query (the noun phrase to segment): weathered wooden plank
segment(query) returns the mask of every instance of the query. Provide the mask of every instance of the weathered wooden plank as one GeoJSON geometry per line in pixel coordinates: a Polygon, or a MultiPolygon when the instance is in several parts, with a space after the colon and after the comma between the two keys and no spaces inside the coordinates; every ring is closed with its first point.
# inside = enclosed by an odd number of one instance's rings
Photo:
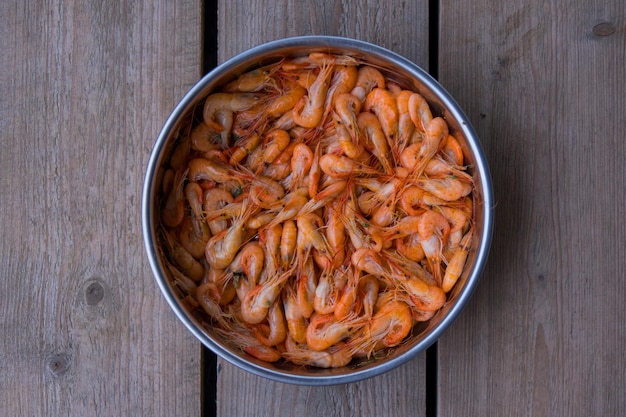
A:
{"type": "Polygon", "coordinates": [[[427,2],[414,3],[396,0],[382,2],[370,0],[356,2],[343,0],[325,1],[268,0],[242,1],[219,2],[218,13],[218,60],[221,62],[247,49],[265,42],[287,37],[309,35],[325,35],[342,36],[367,41],[389,49],[406,57],[424,68],[428,69],[428,13],[427,2]]]}
{"type": "MultiPolygon", "coordinates": [[[[427,69],[428,64],[428,15],[425,2],[412,3],[399,1],[381,2],[368,0],[364,2],[332,1],[256,1],[252,2],[238,1],[220,2],[218,10],[218,61],[223,61],[249,48],[268,41],[291,36],[321,34],[351,37],[372,42],[402,54],[427,69]]],[[[397,416],[410,415],[425,415],[425,355],[421,355],[406,365],[387,374],[361,382],[330,387],[304,387],[267,381],[243,371],[222,360],[218,360],[217,416],[251,416],[264,415],[287,416],[315,415],[336,416],[368,416],[393,414],[397,416]]]]}
{"type": "Polygon", "coordinates": [[[156,288],[143,248],[140,209],[144,171],[154,139],[174,105],[200,75],[200,4],[196,1],[168,2],[81,2],[54,0],[50,2],[3,2],[0,6],[0,33],[4,43],[0,101],[0,188],[3,200],[0,206],[1,252],[0,285],[0,414],[8,416],[54,415],[200,415],[200,345],[177,320],[156,288]]]}
{"type": "Polygon", "coordinates": [[[622,272],[626,269],[623,191],[626,187],[626,170],[623,163],[626,104],[626,8],[623,1],[612,0],[599,4],[580,1],[566,3],[555,1],[512,2],[443,0],[441,4],[441,36],[439,70],[441,82],[464,107],[482,139],[492,172],[497,203],[495,232],[490,259],[482,281],[468,308],[439,342],[439,387],[438,406],[440,415],[522,415],[526,416],[563,415],[621,415],[626,405],[626,360],[623,354],[626,342],[624,294],[626,287],[622,272]]]}

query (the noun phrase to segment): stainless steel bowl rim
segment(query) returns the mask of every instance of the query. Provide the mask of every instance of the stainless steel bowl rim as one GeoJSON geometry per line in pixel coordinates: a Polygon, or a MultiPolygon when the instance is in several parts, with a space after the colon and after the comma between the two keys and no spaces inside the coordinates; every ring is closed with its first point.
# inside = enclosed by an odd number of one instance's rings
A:
{"type": "Polygon", "coordinates": [[[419,66],[400,55],[382,47],[360,40],[334,36],[299,36],[272,41],[249,49],[226,61],[207,74],[189,90],[173,110],[159,133],[147,165],[142,195],[142,225],[144,241],[149,263],[159,288],[172,310],[194,336],[215,353],[229,362],[251,373],[280,382],[304,385],[329,385],[354,382],[379,375],[395,368],[414,358],[434,343],[456,318],[474,292],[484,268],[489,250],[493,231],[493,194],[491,177],[481,145],[467,117],[453,98],[437,81],[419,66]],[[372,55],[402,68],[413,75],[428,89],[434,92],[450,113],[459,123],[472,153],[476,158],[474,169],[480,173],[482,191],[483,215],[483,228],[476,256],[476,262],[463,290],[448,313],[430,333],[404,354],[372,367],[351,370],[344,374],[323,375],[291,374],[264,367],[244,359],[212,340],[185,311],[170,287],[167,278],[161,270],[155,243],[152,201],[155,178],[162,152],[178,120],[186,114],[198,97],[216,77],[222,77],[245,62],[249,62],[258,56],[286,49],[324,48],[356,50],[363,54],[372,55]]]}

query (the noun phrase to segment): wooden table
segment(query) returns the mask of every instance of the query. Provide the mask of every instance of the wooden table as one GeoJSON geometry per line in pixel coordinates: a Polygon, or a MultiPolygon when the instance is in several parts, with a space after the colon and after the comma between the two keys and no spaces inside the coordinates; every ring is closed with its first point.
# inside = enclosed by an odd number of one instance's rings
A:
{"type": "Polygon", "coordinates": [[[0,127],[1,254],[0,287],[0,416],[117,416],[130,415],[191,416],[329,415],[458,416],[615,416],[626,410],[626,278],[626,162],[626,3],[622,0],[600,2],[519,0],[505,2],[480,0],[402,1],[244,1],[202,2],[197,0],[96,2],[53,0],[46,2],[3,2],[0,8],[2,49],[0,127]],[[156,137],[169,112],[187,90],[212,66],[250,47],[282,37],[306,34],[340,35],[370,41],[404,55],[435,75],[466,111],[480,137],[491,168],[497,204],[495,231],[488,265],[470,304],[431,350],[390,373],[358,383],[328,387],[291,386],[252,376],[206,353],[165,304],[149,268],[142,241],[140,202],[145,168],[156,137]]]}

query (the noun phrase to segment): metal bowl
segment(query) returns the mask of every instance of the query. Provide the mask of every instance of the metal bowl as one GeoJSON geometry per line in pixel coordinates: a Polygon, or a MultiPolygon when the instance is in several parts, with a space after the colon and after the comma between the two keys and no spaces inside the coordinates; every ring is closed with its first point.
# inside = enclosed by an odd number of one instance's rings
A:
{"type": "Polygon", "coordinates": [[[358,381],[384,373],[410,360],[433,344],[460,313],[476,287],[488,255],[493,225],[493,192],[489,170],[479,141],[465,114],[443,87],[421,68],[399,55],[376,45],[348,38],[321,36],[304,36],[273,41],[248,50],[223,63],[203,78],[183,97],[165,123],[156,141],[148,164],[143,191],[142,212],[143,233],[147,255],[157,283],[170,306],[181,321],[204,345],[229,362],[254,374],[281,382],[308,385],[328,385],[358,381]],[[475,215],[473,240],[464,273],[448,296],[448,302],[431,320],[415,327],[409,341],[391,350],[385,357],[374,360],[355,360],[347,366],[333,369],[321,369],[284,363],[273,364],[260,361],[226,345],[214,331],[189,313],[176,288],[172,285],[157,239],[158,202],[164,167],[171,156],[178,131],[190,122],[198,106],[209,94],[246,71],[288,57],[306,55],[312,52],[321,52],[350,55],[375,66],[405,88],[419,92],[430,104],[433,114],[444,117],[452,133],[460,142],[475,182],[475,190],[473,194],[475,215]]]}

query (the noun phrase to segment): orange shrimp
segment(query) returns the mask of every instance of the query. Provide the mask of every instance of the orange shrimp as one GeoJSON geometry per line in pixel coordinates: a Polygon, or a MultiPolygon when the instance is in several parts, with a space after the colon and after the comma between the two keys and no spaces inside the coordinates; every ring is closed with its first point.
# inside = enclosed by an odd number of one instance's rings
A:
{"type": "Polygon", "coordinates": [[[251,229],[257,230],[267,225],[275,218],[276,214],[268,211],[265,211],[250,217],[246,223],[246,228],[251,229]]]}
{"type": "Polygon", "coordinates": [[[185,216],[179,227],[178,236],[180,244],[196,259],[201,259],[204,255],[204,251],[207,243],[211,236],[211,234],[208,226],[205,222],[198,218],[193,216],[185,216]]]}
{"type": "Polygon", "coordinates": [[[311,63],[320,66],[328,65],[351,66],[357,66],[361,63],[357,59],[351,56],[347,55],[341,55],[318,52],[310,53],[308,57],[311,63]]]}
{"type": "Polygon", "coordinates": [[[284,189],[281,184],[267,177],[259,176],[254,177],[251,181],[251,185],[249,191],[249,199],[257,206],[268,210],[285,196],[284,189]]]}
{"type": "Polygon", "coordinates": [[[360,271],[353,269],[350,274],[346,284],[342,290],[340,296],[335,305],[333,313],[338,321],[347,318],[348,316],[357,314],[357,308],[359,308],[359,291],[360,271]]]}
{"type": "Polygon", "coordinates": [[[361,112],[357,117],[357,124],[359,129],[363,136],[365,148],[370,150],[380,162],[385,172],[389,174],[393,171],[392,166],[389,160],[390,155],[390,149],[383,129],[379,120],[374,114],[367,112],[361,112]]]}
{"type": "Polygon", "coordinates": [[[419,217],[419,221],[417,227],[418,233],[420,237],[422,247],[426,256],[434,277],[437,283],[441,283],[442,276],[441,272],[442,250],[444,246],[450,230],[450,226],[445,217],[433,210],[428,210],[419,217]]]}
{"type": "Polygon", "coordinates": [[[216,142],[220,140],[220,137],[219,133],[212,129],[204,122],[200,122],[197,126],[193,128],[190,134],[190,145],[192,149],[202,152],[206,152],[210,150],[217,149],[220,147],[216,142]]]}
{"type": "Polygon", "coordinates": [[[233,112],[246,110],[258,103],[261,97],[260,95],[247,93],[225,93],[219,92],[209,95],[205,101],[203,112],[204,122],[211,128],[218,132],[222,132],[226,127],[218,121],[222,115],[230,113],[231,118],[233,112]]]}
{"type": "Polygon", "coordinates": [[[472,230],[470,229],[464,236],[461,241],[460,246],[451,258],[446,268],[442,282],[442,290],[447,293],[452,289],[458,280],[462,272],[466,262],[472,238],[472,230]]]}
{"type": "Polygon", "coordinates": [[[415,126],[423,132],[427,131],[427,126],[429,125],[433,118],[430,108],[426,100],[418,93],[413,93],[410,97],[408,103],[408,107],[410,116],[415,126]]]}
{"type": "Polygon", "coordinates": [[[398,122],[399,118],[396,100],[388,90],[379,88],[374,88],[367,96],[364,105],[364,110],[373,112],[378,119],[388,142],[391,143],[395,142],[398,135],[398,122]]]}
{"type": "Polygon", "coordinates": [[[282,224],[277,224],[261,229],[259,232],[259,240],[263,246],[265,252],[264,275],[273,275],[279,272],[280,268],[280,247],[282,236],[282,224]]]}
{"type": "MultiPolygon", "coordinates": [[[[203,201],[203,207],[205,218],[207,218],[209,227],[213,235],[215,235],[226,229],[228,225],[226,220],[215,218],[218,211],[231,204],[234,203],[234,198],[230,193],[220,188],[210,188],[204,192],[203,201]]],[[[239,212],[240,208],[236,211],[239,212]]]]}
{"type": "Polygon", "coordinates": [[[384,240],[381,233],[376,227],[371,225],[368,220],[359,215],[356,210],[352,209],[347,204],[341,219],[345,227],[345,230],[350,239],[350,242],[355,249],[360,249],[364,248],[371,249],[376,252],[382,250],[384,244],[384,240]]]}
{"type": "Polygon", "coordinates": [[[336,178],[346,178],[355,175],[363,174],[370,175],[380,174],[380,172],[375,169],[360,163],[354,161],[354,160],[344,156],[329,154],[325,154],[320,157],[319,162],[321,170],[328,176],[336,178]]]}
{"type": "Polygon", "coordinates": [[[346,127],[342,124],[335,124],[335,134],[334,138],[339,146],[343,154],[350,158],[354,159],[360,156],[364,152],[364,148],[358,144],[355,143],[350,133],[346,127]]]}
{"type": "Polygon", "coordinates": [[[199,184],[194,182],[190,182],[185,186],[184,191],[185,197],[189,204],[193,215],[197,219],[204,219],[203,208],[203,191],[199,184]]]}
{"type": "Polygon", "coordinates": [[[245,244],[228,266],[227,270],[234,273],[239,273],[244,272],[250,285],[255,286],[259,282],[264,266],[265,253],[261,244],[257,241],[252,241],[245,244]]]}
{"type": "Polygon", "coordinates": [[[254,133],[249,135],[235,145],[235,149],[232,153],[229,159],[229,164],[232,165],[239,163],[257,148],[261,143],[261,138],[258,134],[254,133]]]}
{"type": "Polygon", "coordinates": [[[325,112],[330,112],[335,105],[335,101],[337,97],[345,93],[349,93],[353,89],[356,84],[357,76],[357,67],[350,65],[337,65],[334,69],[330,82],[330,85],[328,89],[325,104],[325,112]]]}
{"type": "Polygon", "coordinates": [[[288,286],[285,291],[283,303],[284,307],[284,314],[287,322],[288,336],[292,338],[298,343],[306,343],[306,333],[307,323],[299,308],[295,293],[292,288],[288,286]]]}
{"type": "Polygon", "coordinates": [[[385,89],[385,78],[379,70],[373,67],[364,65],[358,69],[356,85],[352,90],[351,93],[358,98],[361,102],[365,101],[368,94],[376,87],[385,89]]]}
{"type": "Polygon", "coordinates": [[[246,72],[224,86],[223,91],[231,93],[237,92],[242,93],[248,93],[257,92],[266,89],[273,89],[277,88],[277,82],[273,77],[280,68],[280,62],[268,65],[246,72]]]}
{"type": "Polygon", "coordinates": [[[326,207],[326,226],[325,235],[330,248],[334,253],[332,264],[336,268],[343,264],[345,257],[345,249],[346,239],[345,226],[341,219],[341,205],[339,200],[335,200],[326,207]]]}
{"type": "Polygon", "coordinates": [[[302,215],[298,215],[296,219],[298,232],[297,243],[297,256],[302,261],[305,253],[307,253],[307,249],[314,248],[326,256],[331,257],[332,251],[321,231],[324,223],[321,217],[311,212],[302,215]]]}
{"type": "Polygon", "coordinates": [[[392,149],[396,156],[400,155],[404,149],[408,146],[415,131],[415,125],[412,120],[409,111],[409,99],[413,92],[408,90],[401,90],[396,97],[396,101],[398,110],[398,138],[392,145],[392,149]]]}
{"type": "Polygon", "coordinates": [[[332,73],[333,65],[324,65],[316,79],[307,91],[307,95],[302,97],[294,107],[292,111],[294,122],[298,125],[307,128],[315,128],[320,122],[324,113],[324,106],[328,88],[328,82],[332,73]]]}
{"type": "Polygon", "coordinates": [[[162,229],[163,238],[163,242],[170,259],[178,268],[182,272],[187,276],[196,282],[200,281],[203,277],[205,272],[204,266],[193,257],[168,230],[162,229]]]}
{"type": "Polygon", "coordinates": [[[410,170],[415,177],[420,176],[428,163],[438,150],[441,142],[448,134],[448,127],[446,122],[440,117],[436,117],[427,125],[425,135],[422,142],[415,143],[407,147],[400,155],[400,162],[402,166],[410,170]]]}
{"type": "Polygon", "coordinates": [[[311,166],[309,171],[308,192],[310,197],[312,198],[316,196],[318,191],[319,184],[321,176],[321,169],[319,165],[320,151],[320,145],[318,141],[315,149],[311,166]]]}
{"type": "Polygon", "coordinates": [[[291,111],[307,92],[306,88],[296,84],[290,88],[287,92],[271,100],[264,109],[264,113],[266,118],[271,120],[276,119],[288,114],[291,115],[291,111]]]}
{"type": "Polygon", "coordinates": [[[298,216],[313,212],[324,206],[341,195],[347,189],[347,181],[343,180],[339,180],[330,184],[319,192],[305,204],[299,212],[298,216]]]}
{"type": "Polygon", "coordinates": [[[311,168],[315,157],[313,152],[305,143],[297,143],[293,150],[293,154],[290,165],[291,167],[291,175],[285,180],[285,184],[288,189],[292,190],[303,185],[303,180],[311,168]]]}
{"type": "Polygon", "coordinates": [[[314,304],[316,288],[318,284],[317,275],[312,258],[307,258],[303,265],[298,270],[296,281],[296,295],[298,308],[299,308],[303,317],[306,318],[310,318],[314,310],[314,304]]]}
{"type": "Polygon", "coordinates": [[[437,208],[446,219],[451,226],[448,241],[448,247],[454,251],[460,243],[463,235],[470,223],[470,217],[464,210],[457,208],[445,206],[438,206],[437,208]]]}
{"type": "Polygon", "coordinates": [[[287,131],[279,129],[275,129],[265,134],[263,141],[264,141],[262,161],[266,163],[271,163],[287,148],[290,143],[291,139],[287,131]]]}
{"type": "Polygon", "coordinates": [[[286,350],[283,354],[284,358],[298,365],[305,365],[314,366],[322,368],[333,368],[342,367],[348,365],[352,359],[352,354],[348,346],[344,343],[339,343],[323,351],[316,351],[308,347],[306,343],[298,343],[290,337],[286,337],[285,346],[286,350]]]}
{"type": "Polygon", "coordinates": [[[180,224],[184,216],[184,185],[186,173],[178,171],[174,174],[173,187],[168,194],[161,212],[161,219],[164,225],[171,227],[175,227],[180,224]]]}
{"type": "Polygon", "coordinates": [[[368,328],[369,343],[374,344],[380,340],[385,347],[391,347],[399,345],[410,333],[412,326],[412,316],[410,308],[406,303],[396,300],[390,300],[381,307],[373,316],[368,328]]]}
{"type": "MultiPolygon", "coordinates": [[[[354,144],[360,143],[360,134],[358,129],[357,116],[361,110],[361,103],[357,97],[349,93],[344,93],[336,96],[334,107],[338,118],[335,122],[340,122],[347,129],[354,144]]],[[[348,155],[351,157],[357,157],[355,156],[348,155]]]]}
{"type": "Polygon", "coordinates": [[[291,269],[280,274],[276,274],[268,277],[249,291],[241,302],[241,311],[242,317],[248,324],[257,324],[263,321],[267,315],[269,308],[281,293],[283,284],[289,279],[293,271],[291,269]]]}
{"type": "Polygon", "coordinates": [[[292,220],[286,220],[283,224],[283,228],[281,236],[280,250],[281,258],[281,266],[286,269],[290,266],[295,257],[296,244],[297,240],[297,228],[295,222],[292,220]]]}
{"type": "Polygon", "coordinates": [[[417,181],[416,185],[429,192],[436,197],[449,202],[456,201],[470,194],[473,189],[473,184],[469,182],[460,179],[454,176],[450,176],[443,178],[422,178],[417,181]]]}
{"type": "Polygon", "coordinates": [[[364,315],[367,317],[372,317],[377,300],[380,286],[378,278],[375,275],[369,274],[361,278],[358,284],[359,296],[361,300],[363,307],[364,315]]]}
{"type": "Polygon", "coordinates": [[[338,343],[342,340],[351,335],[363,320],[357,319],[350,317],[341,320],[337,320],[334,314],[319,314],[311,318],[311,320],[307,328],[306,337],[307,344],[309,348],[315,351],[323,351],[338,343]]]}
{"type": "Polygon", "coordinates": [[[376,276],[386,276],[389,274],[387,269],[383,265],[384,262],[377,252],[371,249],[365,248],[361,248],[354,251],[351,256],[351,262],[357,269],[376,276]]]}
{"type": "Polygon", "coordinates": [[[313,304],[315,312],[319,314],[329,314],[333,312],[338,301],[340,292],[340,288],[336,284],[333,273],[329,271],[323,271],[319,278],[314,294],[314,302],[313,304]]]}
{"type": "Polygon", "coordinates": [[[276,362],[282,358],[282,356],[276,348],[261,344],[251,331],[241,323],[235,322],[227,324],[226,328],[216,328],[215,330],[222,338],[235,347],[238,348],[257,359],[271,363],[276,362]]]}
{"type": "Polygon", "coordinates": [[[271,163],[273,164],[266,165],[262,172],[262,175],[275,181],[280,181],[284,180],[289,176],[291,172],[291,168],[290,163],[277,164],[271,163]]]}
{"type": "Polygon", "coordinates": [[[221,183],[239,179],[236,173],[227,165],[215,160],[203,158],[194,158],[188,162],[188,177],[190,181],[195,182],[206,180],[221,183]]]}
{"type": "Polygon", "coordinates": [[[243,244],[246,230],[245,225],[249,217],[256,212],[256,208],[252,206],[246,206],[239,216],[234,219],[230,227],[214,235],[207,243],[205,250],[205,258],[211,267],[219,269],[224,269],[230,264],[243,244]]]}
{"type": "Polygon", "coordinates": [[[437,178],[454,177],[469,183],[471,183],[472,179],[471,175],[464,171],[464,167],[453,166],[437,155],[429,161],[424,170],[425,176],[429,178],[437,178]]]}
{"type": "Polygon", "coordinates": [[[419,234],[414,234],[407,236],[403,239],[395,239],[396,250],[402,255],[408,259],[412,260],[417,262],[422,260],[425,256],[421,243],[419,236],[419,234]]]}
{"type": "Polygon", "coordinates": [[[452,135],[448,135],[447,139],[442,149],[443,154],[445,159],[449,162],[454,164],[458,166],[462,166],[464,161],[464,156],[462,148],[458,140],[452,135]]]}
{"type": "Polygon", "coordinates": [[[195,295],[195,299],[202,308],[210,317],[212,319],[223,328],[228,326],[225,314],[219,304],[216,295],[219,291],[214,283],[206,282],[197,287],[195,295]]]}
{"type": "Polygon", "coordinates": [[[265,346],[275,346],[281,343],[286,339],[287,331],[283,309],[280,300],[276,299],[271,306],[267,315],[267,324],[263,323],[251,325],[252,332],[260,343],[265,346]]]}

